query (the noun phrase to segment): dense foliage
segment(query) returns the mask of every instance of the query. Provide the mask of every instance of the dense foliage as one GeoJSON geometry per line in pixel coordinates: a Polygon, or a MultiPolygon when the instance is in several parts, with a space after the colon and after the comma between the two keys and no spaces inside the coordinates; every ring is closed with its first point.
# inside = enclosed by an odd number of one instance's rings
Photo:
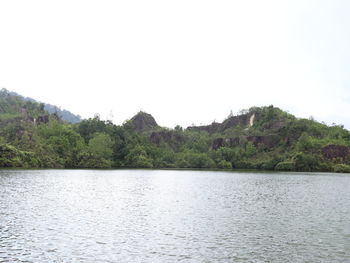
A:
{"type": "MultiPolygon", "coordinates": [[[[3,90],[0,90],[1,96],[7,95],[7,99],[11,98],[10,97],[27,101],[34,103],[40,103],[44,109],[46,111],[51,114],[55,114],[61,118],[64,121],[71,123],[78,123],[81,121],[81,117],[72,113],[71,112],[61,108],[54,105],[49,104],[45,103],[41,103],[33,99],[28,97],[24,97],[20,95],[15,92],[12,92],[5,89],[1,89],[3,90]]],[[[6,104],[8,102],[1,101],[6,104]]]]}
{"type": "Polygon", "coordinates": [[[231,169],[254,169],[288,171],[321,171],[350,172],[350,132],[341,126],[328,126],[310,119],[299,119],[275,107],[256,107],[243,111],[237,116],[230,115],[224,122],[184,129],[180,126],[170,129],[159,127],[151,115],[141,112],[122,125],[118,126],[109,121],[101,120],[98,116],[73,124],[62,121],[58,115],[46,113],[44,105],[9,93],[4,89],[0,93],[0,167],[51,168],[119,168],[123,167],[142,168],[180,168],[231,169]]]}

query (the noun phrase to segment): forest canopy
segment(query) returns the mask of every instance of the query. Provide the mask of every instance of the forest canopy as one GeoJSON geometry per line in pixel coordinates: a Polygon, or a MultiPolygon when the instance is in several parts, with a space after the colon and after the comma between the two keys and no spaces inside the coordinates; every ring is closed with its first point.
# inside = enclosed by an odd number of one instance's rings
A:
{"type": "Polygon", "coordinates": [[[46,111],[45,104],[29,100],[3,89],[0,93],[0,167],[43,168],[174,168],[233,169],[252,169],[286,171],[313,171],[350,172],[350,132],[340,125],[329,126],[311,119],[300,119],[278,108],[272,106],[251,108],[240,112],[237,116],[230,115],[221,123],[215,122],[209,125],[184,128],[180,126],[170,129],[159,126],[151,114],[140,112],[122,125],[116,125],[109,121],[101,120],[98,115],[92,118],[71,122],[64,121],[59,114],[46,111]]]}

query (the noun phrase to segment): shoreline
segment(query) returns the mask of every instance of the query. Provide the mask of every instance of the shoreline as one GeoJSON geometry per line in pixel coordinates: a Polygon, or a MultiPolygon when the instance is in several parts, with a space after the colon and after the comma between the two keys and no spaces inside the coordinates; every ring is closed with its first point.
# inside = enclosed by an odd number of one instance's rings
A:
{"type": "Polygon", "coordinates": [[[88,170],[93,171],[115,171],[130,170],[159,171],[188,171],[209,172],[216,172],[239,173],[250,173],[273,174],[311,174],[309,175],[316,174],[321,174],[350,175],[350,173],[343,173],[328,171],[286,171],[266,170],[244,169],[217,169],[187,168],[131,168],[127,167],[115,168],[30,168],[8,167],[0,167],[0,171],[5,170],[9,170],[13,171],[17,170],[24,171],[22,170],[35,171],[56,170],[60,171],[61,170],[66,170],[77,171],[79,170],[84,171],[88,170]]]}

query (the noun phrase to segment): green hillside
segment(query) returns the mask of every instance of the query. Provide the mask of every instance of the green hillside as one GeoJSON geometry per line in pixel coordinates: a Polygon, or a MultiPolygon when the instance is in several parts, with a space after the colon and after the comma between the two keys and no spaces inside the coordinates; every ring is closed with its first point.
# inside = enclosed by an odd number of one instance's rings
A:
{"type": "Polygon", "coordinates": [[[57,106],[45,103],[42,103],[28,97],[25,97],[15,92],[12,92],[7,90],[3,88],[0,91],[3,97],[6,94],[8,98],[14,98],[18,100],[29,101],[27,102],[37,103],[41,104],[44,110],[51,114],[55,114],[60,117],[63,121],[65,121],[69,123],[78,123],[81,121],[81,117],[78,115],[76,115],[69,111],[61,108],[57,106]]]}
{"type": "Polygon", "coordinates": [[[30,101],[3,90],[0,93],[0,167],[77,168],[192,168],[215,169],[257,169],[261,170],[350,172],[350,132],[341,126],[328,126],[310,119],[300,119],[276,107],[255,107],[243,111],[237,116],[231,115],[221,123],[216,122],[205,126],[195,126],[184,129],[178,126],[173,129],[159,127],[153,116],[144,112],[140,112],[122,125],[115,125],[109,121],[104,121],[96,117],[73,124],[66,123],[56,114],[49,114],[45,109],[44,104],[30,101]]]}

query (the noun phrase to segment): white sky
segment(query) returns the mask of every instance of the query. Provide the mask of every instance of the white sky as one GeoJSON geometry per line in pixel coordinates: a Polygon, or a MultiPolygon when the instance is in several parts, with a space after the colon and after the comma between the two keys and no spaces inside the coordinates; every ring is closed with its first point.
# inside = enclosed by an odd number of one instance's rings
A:
{"type": "Polygon", "coordinates": [[[131,117],[141,109],[152,114],[161,126],[173,127],[177,124],[185,126],[223,120],[230,113],[245,108],[272,104],[301,117],[313,116],[316,120],[346,125],[350,129],[350,1],[329,0],[251,1],[190,0],[96,1],[29,1],[1,0],[0,5],[0,86],[38,100],[60,106],[84,117],[91,117],[97,112],[105,119],[112,110],[115,123],[119,124],[131,117]]]}

